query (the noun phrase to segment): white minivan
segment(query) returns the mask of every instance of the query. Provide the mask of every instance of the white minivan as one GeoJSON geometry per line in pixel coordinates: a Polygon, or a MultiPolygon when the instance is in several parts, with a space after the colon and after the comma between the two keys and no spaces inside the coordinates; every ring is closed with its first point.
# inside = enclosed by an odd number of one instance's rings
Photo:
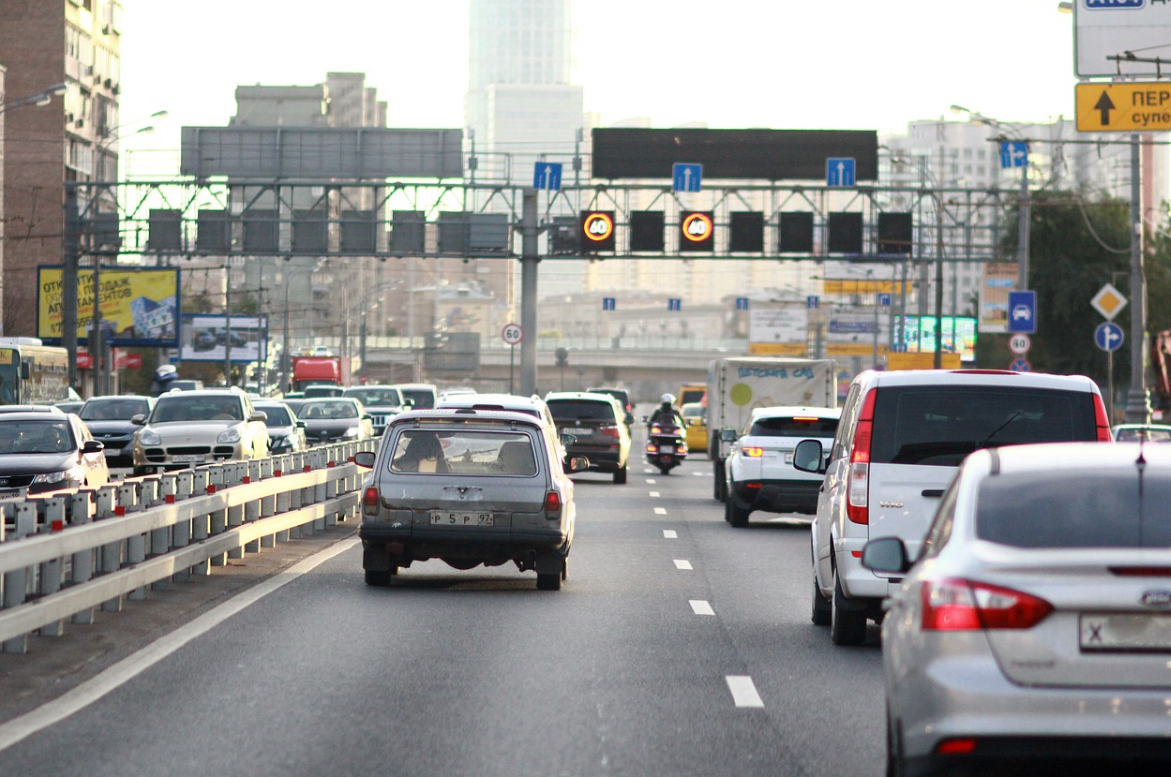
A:
{"type": "Polygon", "coordinates": [[[852,380],[827,462],[823,464],[823,445],[814,439],[800,442],[794,453],[794,467],[800,471],[825,473],[811,534],[813,567],[812,622],[830,626],[834,644],[855,645],[865,641],[867,619],[881,620],[884,600],[897,588],[899,582],[879,577],[861,565],[861,550],[868,540],[891,536],[903,539],[910,558],[916,558],[930,521],[961,460],[975,450],[1028,443],[1112,440],[1111,431],[1100,391],[1090,378],[983,370],[925,370],[919,371],[863,372],[852,380]]]}

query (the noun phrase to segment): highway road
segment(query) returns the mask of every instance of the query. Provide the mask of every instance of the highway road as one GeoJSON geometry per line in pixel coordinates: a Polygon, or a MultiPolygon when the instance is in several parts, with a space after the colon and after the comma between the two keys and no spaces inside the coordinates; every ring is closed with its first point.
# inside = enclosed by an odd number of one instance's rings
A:
{"type": "MultiPolygon", "coordinates": [[[[873,625],[865,648],[833,648],[826,629],[809,623],[810,580],[808,526],[757,512],[747,530],[725,525],[721,505],[711,499],[710,462],[700,456],[665,477],[633,460],[628,485],[614,486],[607,475],[577,476],[579,520],[566,583],[561,592],[538,592],[534,576],[506,567],[457,571],[440,562],[417,563],[386,590],[364,586],[359,545],[345,535],[289,572],[253,588],[123,662],[121,677],[99,674],[86,685],[90,696],[68,708],[63,700],[0,727],[0,753],[4,775],[246,775],[519,775],[756,775],[858,777],[882,774],[884,729],[880,646],[873,625]]],[[[4,666],[11,670],[24,656],[6,656],[4,666]]]]}

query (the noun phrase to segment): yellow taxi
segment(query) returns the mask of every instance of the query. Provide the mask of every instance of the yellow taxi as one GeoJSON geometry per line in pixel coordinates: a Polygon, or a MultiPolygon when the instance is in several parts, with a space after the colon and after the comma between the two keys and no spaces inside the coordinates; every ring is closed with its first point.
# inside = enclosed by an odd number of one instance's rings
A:
{"type": "Polygon", "coordinates": [[[701,453],[706,454],[708,443],[708,434],[706,424],[706,409],[699,401],[682,405],[682,413],[686,427],[686,442],[689,453],[701,453]]]}

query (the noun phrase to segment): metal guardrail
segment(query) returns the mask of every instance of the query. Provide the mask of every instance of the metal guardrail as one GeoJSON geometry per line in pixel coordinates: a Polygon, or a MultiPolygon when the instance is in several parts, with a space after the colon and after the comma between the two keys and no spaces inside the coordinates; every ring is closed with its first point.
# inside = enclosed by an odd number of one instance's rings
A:
{"type": "Polygon", "coordinates": [[[121,612],[124,600],[145,600],[148,586],[156,590],[209,573],[213,568],[284,541],[310,535],[357,515],[361,476],[351,457],[359,450],[372,450],[378,440],[322,446],[306,452],[241,462],[228,462],[85,489],[4,503],[3,512],[12,514],[14,530],[9,534],[0,521],[0,556],[0,649],[10,654],[27,652],[29,635],[38,629],[43,636],[61,636],[67,623],[92,624],[95,607],[107,612],[121,612]]]}

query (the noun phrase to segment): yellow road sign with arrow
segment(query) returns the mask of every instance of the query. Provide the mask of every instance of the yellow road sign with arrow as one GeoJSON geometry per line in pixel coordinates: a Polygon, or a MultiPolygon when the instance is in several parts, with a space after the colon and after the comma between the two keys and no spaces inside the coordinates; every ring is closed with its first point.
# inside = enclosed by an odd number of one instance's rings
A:
{"type": "Polygon", "coordinates": [[[1127,131],[1157,131],[1171,129],[1171,82],[1085,83],[1076,85],[1076,104],[1077,130],[1084,132],[1127,131]]]}

